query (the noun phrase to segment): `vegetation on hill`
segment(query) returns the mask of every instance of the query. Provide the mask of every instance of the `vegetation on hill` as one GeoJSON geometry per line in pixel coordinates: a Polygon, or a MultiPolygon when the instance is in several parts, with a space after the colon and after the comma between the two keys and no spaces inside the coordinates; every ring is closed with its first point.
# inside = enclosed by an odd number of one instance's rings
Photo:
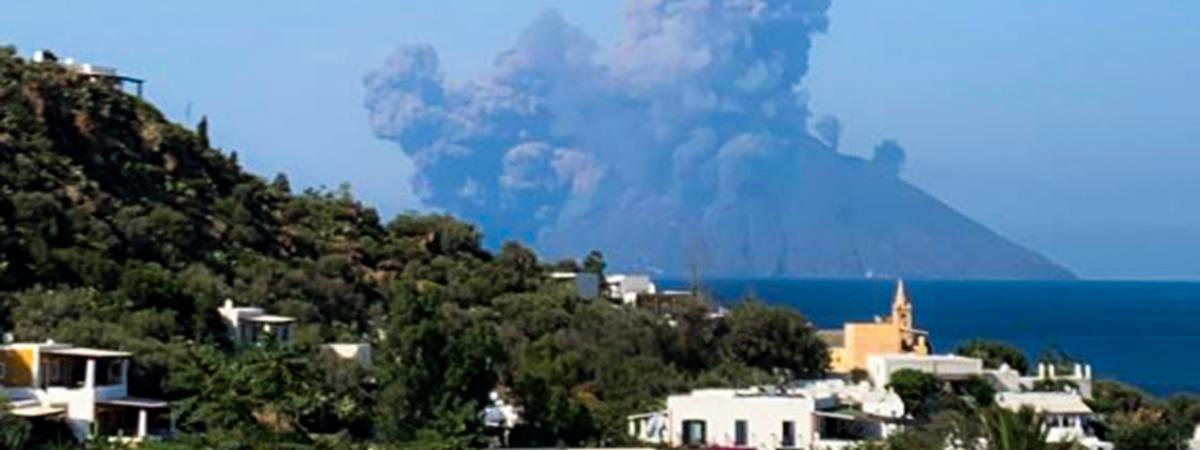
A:
{"type": "MultiPolygon", "coordinates": [[[[154,107],[106,83],[89,80],[50,62],[32,63],[0,48],[0,324],[20,341],[59,341],[135,352],[130,394],[173,400],[181,434],[169,448],[351,447],[368,444],[439,448],[477,447],[489,438],[479,416],[494,390],[522,408],[524,421],[511,435],[514,445],[611,444],[625,440],[624,416],[650,408],[668,392],[706,385],[739,385],[822,373],[827,365],[826,350],[806,321],[795,312],[747,303],[716,319],[703,298],[686,299],[654,312],[577,299],[572,289],[544,277],[551,267],[522,245],[510,242],[494,253],[482,248],[479,231],[448,216],[405,214],[385,222],[346,189],[293,191],[282,174],[269,182],[241,170],[235,154],[210,147],[205,120],[193,130],[168,122],[154,107]],[[215,310],[227,299],[299,318],[294,345],[239,347],[230,342],[215,310]],[[321,356],[317,344],[331,342],[370,342],[376,348],[374,366],[368,369],[321,356]]],[[[2,419],[4,441],[23,448],[54,440],[2,419]]],[[[588,256],[587,269],[604,270],[601,254],[588,256]]]]}

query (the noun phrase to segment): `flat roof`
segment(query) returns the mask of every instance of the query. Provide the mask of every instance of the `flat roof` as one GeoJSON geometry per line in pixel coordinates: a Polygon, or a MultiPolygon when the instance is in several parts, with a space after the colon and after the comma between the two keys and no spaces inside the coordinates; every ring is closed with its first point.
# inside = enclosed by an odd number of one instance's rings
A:
{"type": "Polygon", "coordinates": [[[11,342],[0,345],[0,349],[21,349],[40,348],[44,349],[55,348],[69,348],[73,345],[51,341],[46,341],[44,342],[11,342]]]}
{"type": "Polygon", "coordinates": [[[851,421],[870,418],[869,416],[861,411],[852,408],[844,407],[839,407],[833,409],[813,411],[813,414],[820,417],[843,420],[851,421]]]}
{"type": "Polygon", "coordinates": [[[169,403],[163,400],[139,398],[135,397],[122,397],[113,399],[99,400],[95,403],[103,405],[114,406],[132,407],[147,409],[160,409],[169,407],[169,403]]]}
{"type": "Polygon", "coordinates": [[[944,354],[924,355],[913,353],[889,353],[887,354],[874,354],[868,355],[868,359],[881,359],[889,361],[955,361],[959,362],[974,361],[982,361],[981,359],[952,354],[944,354]]]}
{"type": "Polygon", "coordinates": [[[64,408],[59,407],[43,406],[39,404],[34,405],[20,406],[13,406],[8,412],[17,416],[30,418],[37,417],[43,417],[61,414],[65,412],[64,408]]]}
{"type": "Polygon", "coordinates": [[[49,348],[41,350],[47,354],[66,356],[74,356],[100,358],[127,358],[133,355],[129,352],[99,349],[72,347],[67,347],[65,348],[49,348]]]}
{"type": "Polygon", "coordinates": [[[1023,406],[1032,407],[1037,413],[1062,414],[1072,414],[1087,415],[1093,413],[1079,395],[1071,393],[1037,392],[1022,392],[1020,393],[1002,393],[997,395],[996,401],[1000,406],[1010,409],[1018,409],[1023,406]]]}
{"type": "Polygon", "coordinates": [[[276,315],[270,315],[265,314],[253,316],[243,318],[243,320],[261,323],[287,323],[294,322],[297,320],[292,317],[276,315]]]}

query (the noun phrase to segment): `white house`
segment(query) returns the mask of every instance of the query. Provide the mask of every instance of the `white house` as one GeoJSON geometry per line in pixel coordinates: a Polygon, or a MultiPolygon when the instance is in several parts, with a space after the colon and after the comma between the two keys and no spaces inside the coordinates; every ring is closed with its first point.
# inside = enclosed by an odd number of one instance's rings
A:
{"type": "Polygon", "coordinates": [[[883,438],[895,428],[888,422],[903,416],[903,402],[893,393],[874,389],[865,384],[851,386],[840,380],[821,380],[797,383],[787,387],[767,387],[747,389],[706,389],[668,397],[665,411],[629,416],[629,434],[648,444],[678,446],[704,445],[762,449],[834,449],[851,448],[866,440],[883,438]]]}
{"type": "Polygon", "coordinates": [[[640,295],[653,295],[657,293],[657,287],[651,280],[649,276],[640,275],[614,274],[606,276],[605,281],[608,287],[608,294],[610,299],[619,301],[628,305],[635,305],[640,295]]]}
{"type": "Polygon", "coordinates": [[[1045,418],[1048,428],[1047,442],[1054,443],[1076,442],[1091,450],[1112,450],[1113,444],[1098,439],[1091,431],[1088,425],[1093,419],[1093,413],[1080,394],[1072,392],[1003,392],[996,395],[996,404],[1001,407],[1015,411],[1023,407],[1029,407],[1045,418]]]}
{"type": "Polygon", "coordinates": [[[321,349],[325,353],[346,361],[353,361],[361,367],[366,368],[372,366],[372,348],[370,344],[366,343],[329,343],[322,345],[321,349]]]}
{"type": "Polygon", "coordinates": [[[1036,375],[1024,375],[1003,364],[999,369],[986,371],[991,378],[996,381],[1002,390],[1016,392],[1034,390],[1039,383],[1051,381],[1066,382],[1076,390],[1086,399],[1090,399],[1092,392],[1092,370],[1089,364],[1076,363],[1071,366],[1069,371],[1060,371],[1053,364],[1038,363],[1036,375]]]}
{"type": "Polygon", "coordinates": [[[128,396],[128,376],[131,354],[126,352],[76,347],[49,341],[45,343],[11,343],[0,346],[0,369],[4,392],[12,414],[29,418],[51,417],[62,418],[79,440],[85,440],[94,434],[135,442],[148,438],[170,434],[173,428],[168,403],[160,400],[137,398],[128,396]]]}
{"type": "Polygon", "coordinates": [[[144,80],[121,74],[114,68],[88,63],[78,62],[71,58],[66,58],[60,61],[50,52],[46,50],[37,50],[32,57],[34,63],[54,62],[69,70],[90,80],[111,82],[115,84],[131,83],[135,85],[137,97],[141,97],[144,80]]]}
{"type": "Polygon", "coordinates": [[[267,336],[274,336],[279,342],[286,343],[292,340],[291,326],[297,320],[292,317],[266,314],[262,308],[252,307],[238,307],[230,300],[226,300],[222,307],[218,308],[218,312],[228,327],[230,340],[236,343],[255,343],[267,336]]]}
{"type": "Polygon", "coordinates": [[[1197,425],[1194,431],[1192,439],[1189,443],[1189,450],[1200,450],[1200,425],[1197,425]]]}
{"type": "Polygon", "coordinates": [[[550,279],[565,283],[570,283],[573,287],[577,296],[582,299],[589,300],[593,300],[600,297],[600,279],[598,274],[592,273],[564,272],[553,272],[548,275],[550,279]]]}
{"type": "Polygon", "coordinates": [[[964,379],[971,376],[982,376],[984,372],[982,360],[955,355],[885,354],[867,356],[867,372],[872,382],[877,386],[886,386],[892,374],[902,369],[911,369],[931,374],[941,379],[951,380],[956,379],[964,379]]]}

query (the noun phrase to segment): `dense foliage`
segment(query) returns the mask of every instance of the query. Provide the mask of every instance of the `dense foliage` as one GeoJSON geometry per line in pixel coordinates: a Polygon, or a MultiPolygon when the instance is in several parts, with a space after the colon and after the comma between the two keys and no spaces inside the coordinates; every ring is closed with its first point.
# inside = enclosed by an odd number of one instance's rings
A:
{"type": "Polygon", "coordinates": [[[1200,397],[1184,394],[1175,395],[1165,400],[1155,398],[1135,388],[1114,381],[1099,381],[1093,387],[1093,398],[1089,403],[1093,410],[1102,416],[1108,426],[1108,437],[1114,442],[1116,450],[1149,450],[1186,448],[1185,442],[1190,439],[1195,428],[1200,422],[1200,397]]]}
{"type": "MultiPolygon", "coordinates": [[[[293,191],[282,174],[269,183],[240,169],[236,155],[209,147],[207,119],[193,131],[168,121],[152,106],[110,84],[76,75],[51,62],[30,63],[0,48],[0,323],[22,341],[54,340],[135,352],[132,395],[172,399],[182,435],[163,448],[260,448],[351,447],[368,443],[426,448],[472,448],[489,440],[479,415],[495,390],[523,409],[523,423],[510,434],[514,444],[606,444],[624,441],[623,417],[652,407],[668,393],[703,385],[740,385],[822,373],[827,365],[826,350],[806,320],[795,313],[748,302],[717,318],[704,298],[682,298],[650,311],[577,298],[571,287],[545,278],[551,267],[519,244],[509,243],[495,253],[482,249],[480,232],[447,216],[404,214],[385,223],[346,189],[293,191]],[[299,318],[293,346],[241,346],[230,342],[215,310],[227,299],[299,318]],[[370,369],[320,355],[318,344],[337,341],[370,342],[376,350],[370,369]]],[[[5,425],[0,440],[29,444],[29,429],[5,425]]],[[[594,251],[582,264],[586,271],[603,272],[603,255],[594,251]]]]}

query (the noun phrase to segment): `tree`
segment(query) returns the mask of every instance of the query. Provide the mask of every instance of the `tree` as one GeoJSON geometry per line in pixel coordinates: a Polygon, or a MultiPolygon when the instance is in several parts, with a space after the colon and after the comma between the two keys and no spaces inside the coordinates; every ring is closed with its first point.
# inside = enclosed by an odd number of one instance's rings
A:
{"type": "Polygon", "coordinates": [[[935,376],[927,373],[912,369],[901,369],[891,374],[887,387],[895,392],[903,400],[906,410],[912,417],[920,419],[928,419],[932,415],[936,396],[940,389],[939,382],[935,376]]]}
{"type": "Polygon", "coordinates": [[[602,275],[607,267],[607,264],[605,263],[603,254],[597,250],[593,250],[583,259],[582,268],[583,272],[602,275]]]}
{"type": "Polygon", "coordinates": [[[186,398],[180,402],[180,426],[186,432],[231,433],[243,439],[255,439],[303,441],[304,418],[320,410],[327,393],[317,384],[321,377],[316,368],[312,350],[277,344],[268,339],[264,345],[247,346],[233,355],[225,355],[213,347],[203,346],[193,347],[186,364],[179,365],[171,374],[172,386],[186,398]]]}
{"type": "Polygon", "coordinates": [[[1002,342],[982,340],[972,340],[958,346],[954,351],[957,355],[982,359],[986,368],[996,369],[1005,364],[1020,373],[1028,373],[1029,367],[1028,359],[1022,350],[1011,345],[1002,342]]]}
{"type": "Polygon", "coordinates": [[[1176,450],[1184,448],[1185,440],[1188,436],[1184,430],[1173,428],[1168,422],[1165,411],[1154,408],[1143,408],[1117,422],[1111,433],[1111,439],[1114,445],[1114,450],[1176,450]]]}
{"type": "Polygon", "coordinates": [[[202,115],[202,116],[196,127],[196,133],[198,145],[202,148],[206,149],[210,147],[208,132],[208,121],[206,115],[202,115]]]}
{"type": "MultiPolygon", "coordinates": [[[[956,411],[944,411],[936,414],[927,422],[918,426],[906,427],[898,433],[892,434],[880,448],[888,450],[922,450],[952,448],[958,448],[958,446],[949,446],[950,442],[965,443],[978,442],[981,435],[980,425],[975,415],[968,416],[956,411]]],[[[982,450],[967,446],[973,450],[982,450]]]]}
{"type": "Polygon", "coordinates": [[[1015,412],[1000,408],[993,408],[983,411],[980,416],[981,428],[987,443],[986,450],[1040,450],[1056,448],[1055,444],[1047,443],[1048,428],[1043,419],[1032,408],[1024,407],[1015,412]]]}
{"type": "Polygon", "coordinates": [[[975,375],[973,375],[962,381],[955,384],[955,390],[960,394],[969,397],[972,401],[974,406],[979,407],[990,407],[994,402],[994,398],[996,394],[996,389],[990,382],[983,378],[975,375]]]}
{"type": "Polygon", "coordinates": [[[580,445],[596,434],[595,419],[585,402],[585,396],[577,389],[585,364],[578,352],[558,348],[548,336],[533,343],[520,357],[524,363],[513,372],[513,390],[523,409],[525,423],[514,432],[514,443],[521,445],[580,445]]]}
{"type": "Polygon", "coordinates": [[[1093,383],[1092,398],[1088,403],[1096,413],[1103,415],[1131,414],[1143,408],[1153,404],[1153,400],[1149,395],[1134,387],[1114,381],[1100,380],[1093,383]]]}
{"type": "Polygon", "coordinates": [[[27,420],[13,415],[9,412],[9,404],[7,399],[0,393],[0,450],[18,450],[27,448],[26,445],[30,438],[31,426],[27,420]]]}
{"type": "Polygon", "coordinates": [[[816,335],[816,331],[803,317],[793,310],[768,307],[757,301],[743,301],[729,311],[722,321],[727,331],[719,336],[718,348],[726,358],[771,373],[779,372],[785,379],[810,378],[824,374],[828,370],[829,360],[827,346],[816,335]]]}
{"type": "Polygon", "coordinates": [[[497,355],[501,354],[493,327],[479,318],[457,310],[445,301],[442,290],[431,285],[421,288],[405,283],[394,286],[389,321],[380,354],[379,371],[381,389],[376,425],[381,438],[391,441],[410,441],[432,434],[471,446],[483,444],[482,424],[478,415],[487,403],[489,394],[496,384],[497,355]]]}

